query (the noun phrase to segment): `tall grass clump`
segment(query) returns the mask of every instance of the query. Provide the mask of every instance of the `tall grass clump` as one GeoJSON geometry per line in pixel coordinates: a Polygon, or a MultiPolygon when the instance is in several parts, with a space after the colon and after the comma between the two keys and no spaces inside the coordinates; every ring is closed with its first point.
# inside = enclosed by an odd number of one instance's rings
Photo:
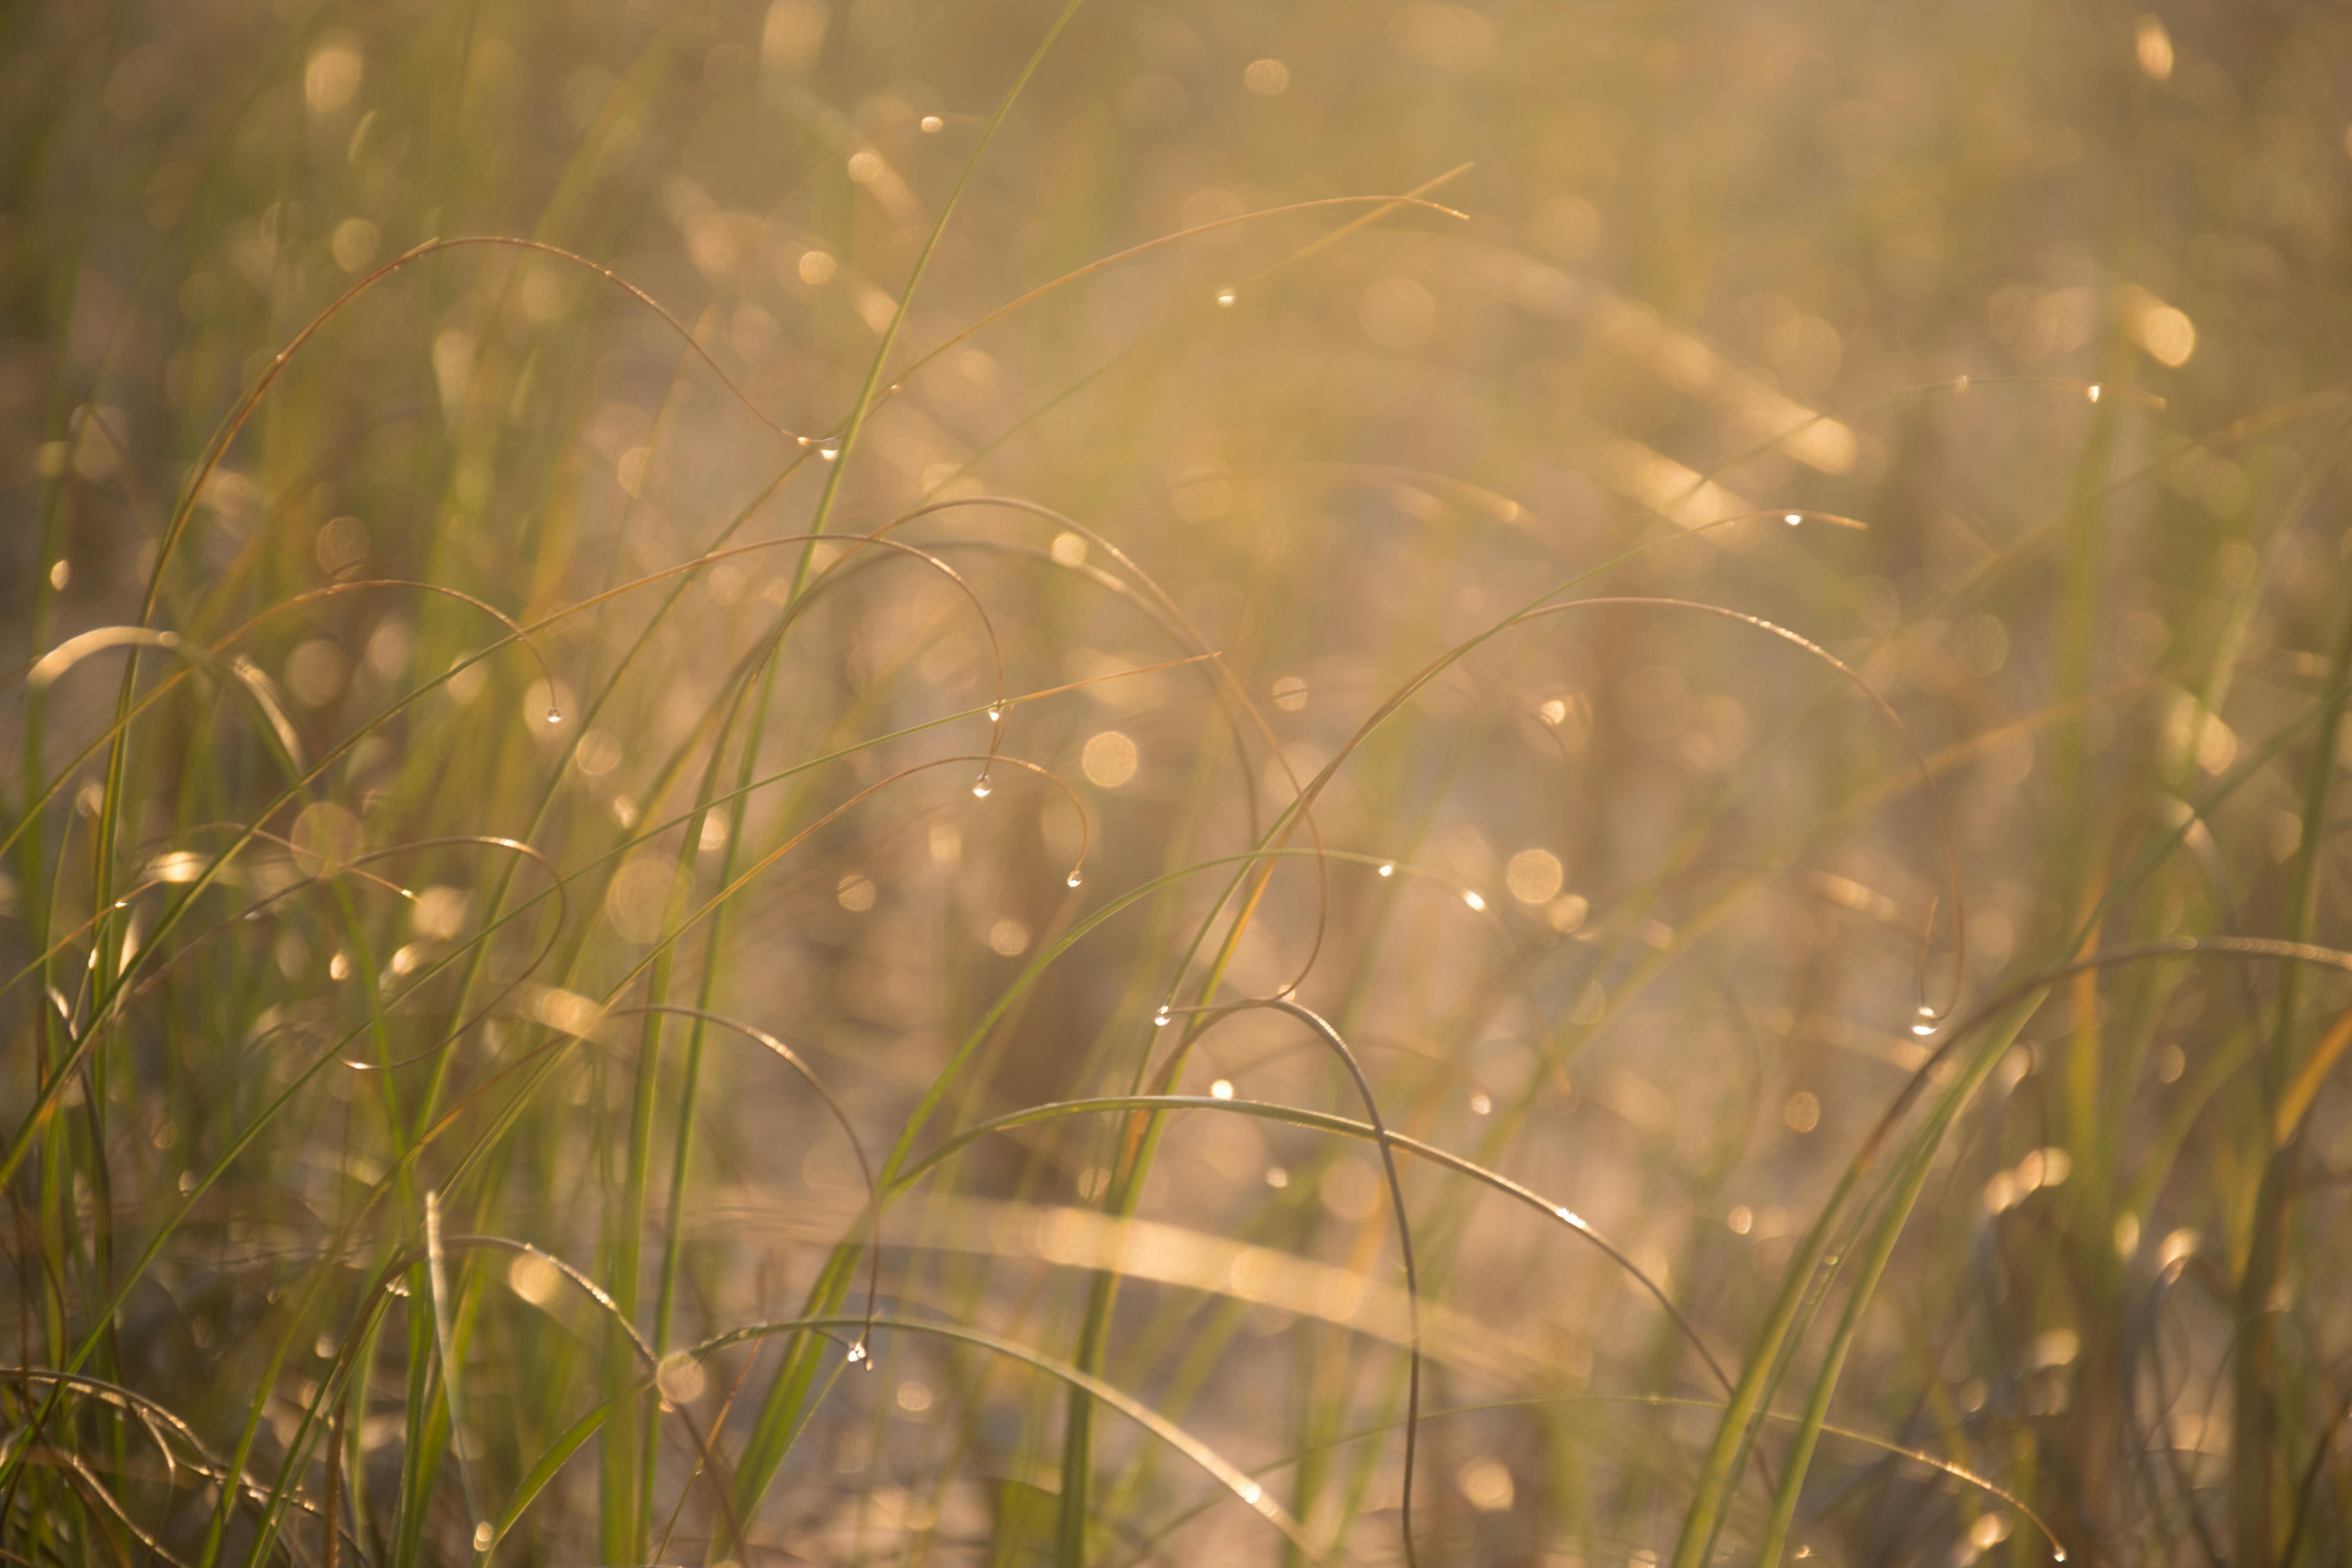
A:
{"type": "Polygon", "coordinates": [[[1,1558],[26,1564],[840,1563],[2320,1563],[2352,1559],[2352,968],[2342,709],[2352,689],[2352,14],[2340,7],[1559,4],[413,0],[28,2],[0,11],[0,621],[13,647],[0,717],[1,1558]]]}

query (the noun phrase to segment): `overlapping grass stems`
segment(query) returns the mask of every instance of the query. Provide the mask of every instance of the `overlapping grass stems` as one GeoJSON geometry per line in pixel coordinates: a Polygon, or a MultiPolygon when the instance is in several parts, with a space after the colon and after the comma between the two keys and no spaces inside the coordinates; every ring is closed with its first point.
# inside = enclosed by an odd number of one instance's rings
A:
{"type": "MultiPolygon", "coordinates": [[[[2111,471],[2122,422],[2161,406],[2112,381],[1979,379],[1906,389],[1843,416],[1948,395],[2095,403],[2074,496],[2047,523],[1990,551],[1906,623],[1921,624],[2057,543],[2070,549],[2049,707],[1937,750],[1843,658],[1800,630],[1727,606],[1609,582],[1692,540],[1739,529],[1640,527],[1605,556],[1560,572],[1370,706],[1337,754],[1302,776],[1279,731],[1146,552],[1034,499],[941,495],[846,533],[834,517],[870,415],[946,351],[1055,289],[1157,247],[1335,199],[1217,220],[1085,265],[892,369],[900,327],[995,133],[1078,8],[1055,20],[978,136],[878,333],[849,412],[821,435],[799,437],[731,381],[695,330],[620,276],[541,239],[426,240],[365,275],[287,342],[200,453],[158,536],[135,621],[51,643],[47,598],[33,617],[13,851],[26,960],[8,977],[29,1043],[0,1177],[15,1198],[19,1363],[7,1373],[0,1530],[13,1559],[199,1567],[533,1555],[552,1489],[593,1443],[596,1553],[607,1563],[752,1561],[779,1545],[771,1519],[845,1372],[934,1341],[1060,1389],[1058,1423],[1031,1413],[1033,1475],[994,1481],[998,1560],[1147,1561],[1221,1502],[1256,1513],[1293,1557],[1461,1560],[1469,1543],[1422,1444],[1507,1409],[1707,1413],[1713,1436],[1694,1450],[1663,1439],[1623,1459],[1625,1499],[1580,1505],[1573,1480],[1544,1489],[1550,1529],[1607,1556],[1599,1531],[1672,1520],[1674,1568],[1696,1568],[1729,1549],[1764,1563],[1804,1537],[1845,1496],[1807,1486],[1823,1434],[1926,1472],[1979,1509],[2013,1510],[2012,1551],[2127,1559],[2149,1531],[2222,1557],[2168,1436],[2142,1430],[2140,1356],[2111,1326],[2082,1321],[2108,1424],[2074,1469],[2050,1462],[2042,1438],[1974,1457],[1944,1371],[1918,1353],[1919,1407],[1939,1411],[1930,1439],[1831,1420],[1843,1373],[1955,1131],[2053,996],[2071,1001],[2062,1141],[2100,1200],[2046,1247],[2046,1269],[2084,1277],[2083,1300],[2126,1303],[2117,1219],[2147,1217],[2192,1125],[2210,1109],[2250,1174],[2226,1225],[2231,1561],[2310,1561],[2343,1542],[2342,1411],[2296,1381],[2325,1367],[2292,1286],[2328,1263],[2315,1238],[2308,1130],[2352,1024],[2305,967],[2352,971],[2317,941],[2343,700],[2352,692],[2352,603],[2300,707],[2200,792],[2194,726],[2159,789],[2182,804],[2158,828],[2098,819],[2089,725],[2100,706],[2135,694],[2094,685],[2099,508],[2173,462],[2319,426],[2315,454],[2277,510],[2279,539],[2305,522],[2348,441],[2347,397],[2334,388],[2111,471]],[[510,613],[423,573],[289,594],[239,619],[249,569],[205,594],[168,593],[207,481],[317,336],[397,273],[518,249],[588,268],[683,338],[682,371],[714,374],[792,452],[697,555],[559,604],[510,613]],[[1553,1078],[1730,921],[1860,821],[1916,797],[1933,831],[1905,847],[1922,885],[1942,884],[1917,921],[1918,1032],[1934,1046],[1883,1108],[1793,1248],[1743,1354],[1717,1354],[1742,1303],[1700,1300],[1505,1166],[1553,1078]],[[1590,960],[1540,974],[1516,931],[1447,870],[1411,859],[1427,822],[1366,847],[1325,842],[1315,808],[1388,725],[1482,651],[1506,658],[1577,616],[1711,616],[1794,670],[1822,668],[1776,732],[1585,935],[1590,960]],[[971,1178],[962,1159],[1025,1129],[1089,1128],[1106,1235],[1137,1235],[1163,1140],[1175,1117],[1221,1116],[1369,1146],[1386,1205],[1353,1254],[1372,1286],[1393,1246],[1407,1326],[1362,1401],[1310,1400],[1286,1457],[1249,1464],[1203,1387],[1251,1302],[1171,1301],[1139,1336],[1181,1364],[1129,1386],[1116,1348],[1126,1269],[1092,1258],[1075,1302],[1004,1285],[984,1263],[961,1271],[887,1223],[904,1199],[971,1178]],[[941,770],[982,795],[1028,773],[1077,814],[1068,897],[1032,958],[964,1024],[874,1160],[837,1073],[790,1042],[791,1023],[730,1012],[756,894],[877,805],[941,770]],[[1085,868],[1093,826],[1084,795],[1021,754],[1018,717],[1118,674],[1019,691],[1007,686],[998,607],[956,561],[987,556],[1057,572],[1134,611],[1166,639],[1168,670],[1202,683],[1231,752],[1207,748],[1160,870],[1105,895],[1085,868]],[[708,1321],[688,1257],[715,1038],[788,1070],[843,1131],[865,1199],[798,1308],[767,1321],[708,1321]],[[1643,1372],[1705,1392],[1521,1390],[1515,1403],[1442,1404],[1424,1390],[1424,1296],[1442,1297],[1465,1258],[1467,1206],[1482,1190],[1622,1277],[1664,1326],[1643,1372]],[[1336,910],[1432,885],[1490,940],[1495,1010],[1522,1013],[1542,1067],[1467,1153],[1429,1126],[1433,1102],[1366,1056],[1382,1031],[1365,964],[1330,1002],[1315,993],[1336,910]],[[778,613],[653,773],[647,818],[587,850],[563,790],[575,749],[683,610],[697,577],[792,550],[778,613]],[[780,769],[769,731],[822,608],[900,570],[946,584],[995,670],[985,702],[886,731],[884,697],[912,676],[878,671],[833,730],[780,769]],[[1938,783],[2025,734],[2058,740],[2063,919],[1997,984],[1967,972],[1967,885],[1938,783]],[[414,594],[498,628],[310,756],[272,684],[246,656],[288,620],[357,596],[414,594]],[[534,671],[561,743],[517,762],[508,737],[483,786],[516,817],[368,846],[303,808],[324,803],[374,739],[406,735],[400,768],[423,793],[463,797],[465,759],[437,755],[438,700],[490,670],[534,671]],[[1718,818],[1859,689],[1895,731],[1897,765],[1767,843],[1688,908],[1662,940],[1641,934],[1701,858],[1718,818]],[[1155,921],[1070,1094],[1002,1110],[993,1081],[1024,1010],[1118,921],[1155,921]],[[247,1389],[142,1385],[160,1363],[126,1333],[167,1260],[240,1253],[247,1389]],[[2244,916],[2224,867],[2211,931],[2183,934],[2194,865],[2238,797],[2289,773],[2301,757],[2284,914],[2273,937],[2233,929],[2244,916]],[[2276,972],[2200,1064],[2154,1152],[2126,1148],[2117,1085],[2130,1086],[2190,968],[2276,972]],[[1363,1118],[1180,1085],[1229,1019],[1270,1015],[1342,1068],[1363,1118]],[[597,1152],[612,1200],[593,1261],[521,1235],[561,1186],[562,1095],[622,1084],[624,1133],[597,1152]],[[226,955],[294,908],[311,906],[362,1016],[325,1026],[226,955]],[[331,1171],[332,1213],[274,1186],[300,1238],[208,1218],[263,1155],[331,1171]],[[1286,984],[1250,995],[1231,978],[1280,873],[1297,868],[1309,933],[1286,984]],[[674,859],[659,933],[625,963],[600,948],[599,910],[625,864],[674,859]],[[61,766],[43,755],[44,705],[102,654],[124,668],[110,719],[61,766]],[[607,608],[655,602],[578,704],[558,704],[561,644],[607,608]],[[485,889],[477,930],[386,955],[427,878],[471,877],[485,889]],[[153,1100],[193,1156],[174,1190],[139,1154],[123,1087],[153,1100]],[[1201,853],[1199,803],[1235,760],[1247,818],[1244,848],[1201,853]],[[986,511],[1087,547],[1073,559],[998,538],[898,536],[986,511]],[[812,463],[823,480],[804,530],[735,541],[812,463]],[[855,773],[902,739],[983,723],[985,747],[855,773]],[[1153,1445],[1116,1462],[1095,1417],[1107,1405],[1153,1445]],[[1171,1452],[1213,1484],[1188,1501],[1154,1457],[1171,1452]],[[1284,784],[1285,804],[1261,821],[1257,751],[1284,784]],[[387,1358],[399,1368],[397,1418],[370,1405],[387,1358]],[[701,1396],[730,1351],[748,1352],[717,1406],[701,1396]],[[2253,1065],[2255,1107],[2210,1104],[2253,1065]],[[509,1315],[486,1263],[541,1313],[509,1315]],[[2110,1192],[2129,1152],[2146,1159],[2126,1202],[2110,1192]],[[2146,1530],[2116,1517],[2115,1499],[2145,1500],[2146,1530]]],[[[1460,169],[1400,195],[1349,199],[1362,210],[1069,384],[1013,429],[1229,310],[1259,307],[1309,257],[1428,199],[1460,169]]],[[[983,1458],[976,1415],[929,1477],[934,1501],[983,1458]]],[[[2194,725],[2219,710],[2239,650],[2228,637],[2199,685],[2194,725]]],[[[1302,1356],[1302,1382],[1327,1394],[1346,1362],[1302,1356]]],[[[1769,531],[1769,550],[1808,551],[1819,528],[1769,531]]],[[[1046,1192],[1047,1151],[1024,1163],[1017,1193],[1046,1192]]],[[[2198,1265],[2193,1252],[2165,1259],[2159,1295],[2198,1265]]],[[[2245,582],[2231,638],[2243,634],[2263,575],[2245,582]]],[[[1250,1221],[1255,1242],[1287,1241],[1277,1215],[1250,1221]]]]}

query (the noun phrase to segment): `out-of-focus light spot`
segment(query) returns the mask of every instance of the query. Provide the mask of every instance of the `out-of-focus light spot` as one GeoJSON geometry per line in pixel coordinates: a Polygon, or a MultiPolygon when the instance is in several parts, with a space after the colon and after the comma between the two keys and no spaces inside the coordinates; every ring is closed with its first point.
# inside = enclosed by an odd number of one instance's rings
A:
{"type": "Polygon", "coordinates": [[[1271,97],[1283,93],[1290,84],[1291,73],[1286,64],[1279,58],[1265,58],[1253,61],[1245,68],[1244,74],[1244,84],[1250,91],[1260,96],[1271,97]]]}
{"type": "Polygon", "coordinates": [[[852,181],[860,184],[872,184],[882,179],[887,172],[887,165],[879,154],[869,149],[862,149],[849,156],[846,164],[846,173],[852,181]]]}
{"type": "Polygon", "coordinates": [[[644,477],[651,456],[650,447],[640,446],[625,449],[615,461],[615,479],[625,492],[633,497],[638,496],[642,490],[644,477]]]}
{"type": "Polygon", "coordinates": [[[656,1366],[656,1385],[662,1398],[673,1405],[690,1405],[700,1397],[707,1384],[707,1376],[702,1363],[689,1353],[680,1351],[664,1356],[656,1366]]]}
{"type": "Polygon", "coordinates": [[[1076,567],[1085,562],[1087,552],[1087,542],[1084,537],[1075,532],[1064,531],[1056,535],[1051,542],[1049,553],[1055,563],[1066,567],[1076,567]]]}
{"type": "Polygon", "coordinates": [[[553,1299],[562,1282],[562,1275],[557,1266],[545,1258],[534,1253],[524,1253],[514,1256],[508,1268],[506,1280],[514,1293],[531,1305],[543,1305],[553,1299]]]}
{"type": "MultiPolygon", "coordinates": [[[[2197,334],[2193,321],[2185,313],[2141,287],[2128,286],[2121,293],[2122,318],[2126,331],[2144,352],[2168,368],[2176,368],[2187,363],[2196,351],[2197,334]]],[[[2096,402],[2097,389],[2092,388],[2092,400],[2096,402]]]]}
{"type": "Polygon", "coordinates": [[[314,556],[322,571],[331,576],[338,575],[363,563],[372,546],[369,531],[363,521],[357,517],[340,516],[321,526],[314,541],[314,556]]]}
{"type": "Polygon", "coordinates": [[[821,286],[832,279],[838,269],[838,263],[831,254],[822,250],[813,249],[803,253],[799,258],[796,268],[797,276],[803,284],[813,287],[821,286]]]}
{"type": "Polygon", "coordinates": [[[1622,494],[1686,529],[1696,529],[1731,517],[1751,513],[1755,510],[1745,499],[1684,466],[1631,439],[1613,442],[1601,453],[1601,465],[1607,480],[1622,494]]]}
{"type": "Polygon", "coordinates": [[[1308,688],[1304,679],[1294,674],[1276,679],[1271,689],[1271,699],[1275,706],[1282,711],[1294,712],[1300,710],[1307,704],[1308,688]]]}
{"type": "Polygon", "coordinates": [[[1025,923],[1015,918],[1008,916],[995,921],[989,930],[987,940],[989,947],[1002,957],[1015,957],[1026,951],[1031,942],[1031,932],[1025,923]]]}
{"type": "Polygon", "coordinates": [[[621,765],[621,742],[607,729],[592,729],[581,740],[578,750],[572,753],[572,764],[590,778],[599,778],[621,765]]]}
{"type": "Polygon", "coordinates": [[[1457,1474],[1457,1484],[1465,1499],[1479,1512],[1505,1512],[1512,1508],[1516,1497],[1515,1484],[1509,1470],[1497,1460],[1482,1455],[1465,1464],[1457,1474]]]}
{"type": "Polygon", "coordinates": [[[1561,863],[1551,852],[1539,847],[1530,847],[1515,854],[1507,863],[1506,873],[1507,885],[1513,898],[1529,906],[1546,904],[1559,892],[1564,874],[1561,863]]]}
{"type": "Polygon", "coordinates": [[[347,106],[359,92],[363,78],[363,60],[356,43],[346,37],[335,37],[320,43],[310,54],[304,71],[304,100],[313,114],[329,115],[347,106]]]}
{"type": "Polygon", "coordinates": [[[346,219],[337,226],[331,238],[331,251],[338,267],[347,274],[358,273],[374,258],[381,242],[381,232],[377,225],[363,217],[354,216],[346,219]]]}
{"type": "Polygon", "coordinates": [[[418,892],[412,909],[412,921],[420,937],[435,941],[446,941],[455,937],[462,929],[470,906],[470,897],[463,889],[444,885],[428,886],[418,892]]]}
{"type": "Polygon", "coordinates": [[[324,638],[304,642],[289,656],[284,674],[289,693],[302,706],[316,708],[330,702],[342,691],[349,673],[349,662],[341,646],[324,638]]]}
{"type": "Polygon", "coordinates": [[[1089,738],[1082,751],[1081,766],[1087,780],[1100,788],[1114,789],[1127,784],[1138,772],[1139,757],[1134,742],[1123,733],[1116,731],[1104,731],[1089,738]]]}
{"type": "Polygon", "coordinates": [[[839,879],[836,888],[836,899],[842,908],[853,913],[862,913],[874,908],[877,896],[877,888],[870,879],[857,872],[848,872],[839,879]]]}
{"type": "Polygon", "coordinates": [[[928,115],[923,117],[919,122],[919,130],[924,134],[936,134],[943,129],[944,121],[941,117],[935,115],[928,115]]]}
{"type": "Polygon", "coordinates": [[[1801,1135],[1811,1133],[1820,1123],[1821,1107],[1818,1100],[1811,1091],[1800,1090],[1789,1097],[1783,1107],[1783,1121],[1790,1131],[1801,1135]]]}
{"type": "Polygon", "coordinates": [[[2155,15],[2143,15],[2135,21],[2135,53],[2140,69],[2151,81],[2165,81],[2172,75],[2175,63],[2174,47],[2164,22],[2155,15]]]}
{"type": "Polygon", "coordinates": [[[608,889],[605,912],[617,932],[632,942],[649,942],[660,934],[669,901],[678,889],[679,874],[674,859],[665,853],[649,852],[625,863],[608,889]]]}
{"type": "Polygon", "coordinates": [[[1475,891],[1465,891],[1463,895],[1464,901],[1473,911],[1484,911],[1487,906],[1482,895],[1475,891]]]}
{"type": "Polygon", "coordinates": [[[1265,1184],[1270,1188],[1278,1190],[1286,1188],[1290,1180],[1288,1173],[1283,1167],[1276,1166],[1267,1168],[1264,1177],[1265,1184]]]}
{"type": "Polygon", "coordinates": [[[1490,1096],[1485,1090],[1473,1090],[1468,1099],[1468,1106],[1473,1114],[1483,1117],[1492,1114],[1493,1103],[1490,1096]]]}
{"type": "Polygon", "coordinates": [[[1727,1226],[1735,1235],[1747,1236],[1751,1232],[1754,1223],[1753,1212],[1747,1205],[1738,1205],[1730,1210],[1727,1217],[1727,1226]]]}
{"type": "Polygon", "coordinates": [[[1377,874],[1384,879],[1392,877],[1395,871],[1395,866],[1391,863],[1383,863],[1377,869],[1377,874]]]}

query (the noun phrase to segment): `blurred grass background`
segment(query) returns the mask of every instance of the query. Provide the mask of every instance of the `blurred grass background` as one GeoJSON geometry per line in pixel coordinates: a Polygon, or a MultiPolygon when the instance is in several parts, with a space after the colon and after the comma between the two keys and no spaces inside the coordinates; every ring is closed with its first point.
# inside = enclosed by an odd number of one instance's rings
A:
{"type": "Polygon", "coordinates": [[[2350,1100],[2336,712],[2352,656],[2343,481],[2352,15],[2339,5],[1707,5],[644,0],[16,4],[0,15],[0,616],[6,620],[5,1233],[0,1534],[13,1561],[68,1563],[1368,1562],[1659,1563],[2322,1563],[2352,1553],[2350,1100]],[[1457,1155],[1396,1154],[1420,1289],[1412,1310],[1381,1143],[1336,1116],[1457,1155]]]}

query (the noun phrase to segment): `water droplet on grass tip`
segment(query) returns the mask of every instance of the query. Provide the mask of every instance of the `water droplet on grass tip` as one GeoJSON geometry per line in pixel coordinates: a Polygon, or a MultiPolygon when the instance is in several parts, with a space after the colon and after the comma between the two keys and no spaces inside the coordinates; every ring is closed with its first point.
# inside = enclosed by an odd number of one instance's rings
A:
{"type": "Polygon", "coordinates": [[[987,710],[987,717],[991,722],[997,722],[1002,721],[1003,716],[1001,708],[992,706],[987,710]]]}
{"type": "Polygon", "coordinates": [[[1383,863],[1378,868],[1377,874],[1383,878],[1389,878],[1394,874],[1395,868],[1393,863],[1383,863]]]}
{"type": "Polygon", "coordinates": [[[1165,1027],[1171,1021],[1171,1008],[1166,1005],[1162,1005],[1157,1011],[1152,1020],[1154,1027],[1165,1027]]]}
{"type": "Polygon", "coordinates": [[[986,799],[992,793],[992,786],[986,775],[983,774],[973,783],[971,792],[975,798],[986,799]]]}
{"type": "Polygon", "coordinates": [[[868,1362],[870,1358],[866,1347],[861,1342],[853,1345],[847,1352],[846,1361],[852,1364],[868,1362]]]}
{"type": "Polygon", "coordinates": [[[1066,879],[1066,886],[1075,889],[1082,885],[1082,875],[1076,871],[1072,871],[1066,879]]]}
{"type": "Polygon", "coordinates": [[[560,725],[563,721],[563,716],[561,710],[553,705],[547,710],[546,721],[551,727],[560,725]]]}

